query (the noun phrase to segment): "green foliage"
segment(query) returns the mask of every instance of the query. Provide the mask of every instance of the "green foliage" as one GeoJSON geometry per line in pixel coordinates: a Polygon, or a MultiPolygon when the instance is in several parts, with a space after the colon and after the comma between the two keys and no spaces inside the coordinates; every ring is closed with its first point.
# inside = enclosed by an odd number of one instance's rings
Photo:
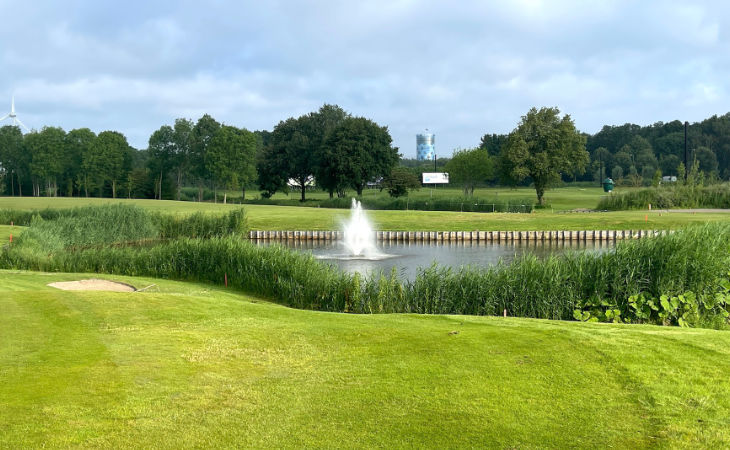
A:
{"type": "Polygon", "coordinates": [[[585,137],[578,133],[569,114],[559,118],[560,111],[556,108],[543,108],[539,110],[533,108],[523,117],[515,130],[510,134],[506,143],[502,148],[501,161],[503,175],[516,182],[529,177],[534,184],[539,204],[542,204],[545,190],[559,181],[562,174],[583,173],[590,157],[585,149],[585,137]]]}
{"type": "Polygon", "coordinates": [[[340,272],[332,266],[321,264],[309,254],[295,253],[278,246],[258,247],[230,233],[239,233],[244,229],[242,213],[233,213],[213,227],[200,215],[183,224],[169,221],[162,225],[162,237],[193,236],[212,237],[208,239],[178,239],[145,246],[95,245],[156,237],[157,230],[149,227],[150,218],[136,211],[108,209],[93,211],[94,215],[82,214],[73,220],[67,217],[52,221],[34,220],[15,245],[3,251],[0,257],[0,267],[49,271],[90,272],[148,276],[219,283],[228,275],[235,286],[297,308],[362,313],[387,312],[410,312],[430,314],[461,314],[500,315],[505,308],[511,316],[542,318],[642,322],[696,326],[710,323],[714,326],[726,321],[728,291],[727,268],[730,261],[730,225],[715,225],[683,230],[667,236],[619,243],[614,251],[602,253],[577,252],[541,259],[529,255],[519,258],[510,264],[487,268],[467,267],[456,269],[433,266],[422,269],[414,281],[400,282],[395,275],[365,278],[340,272]],[[116,214],[135,214],[134,219],[114,230],[109,229],[116,214]]]}
{"type": "Polygon", "coordinates": [[[278,191],[283,191],[287,189],[287,183],[290,178],[298,182],[301,189],[301,201],[306,201],[306,185],[312,175],[315,171],[316,163],[309,141],[311,122],[307,116],[302,116],[296,119],[292,118],[279,122],[272,132],[269,141],[269,145],[265,148],[257,165],[259,185],[265,196],[269,196],[278,191]]]}
{"type": "Polygon", "coordinates": [[[386,177],[398,162],[399,158],[398,149],[391,146],[392,139],[386,127],[382,127],[368,119],[360,117],[347,117],[331,132],[324,144],[335,155],[334,160],[340,161],[338,169],[350,185],[360,197],[367,183],[381,177],[386,177]]]}
{"type": "Polygon", "coordinates": [[[0,128],[0,164],[9,176],[7,180],[11,186],[6,190],[14,195],[17,192],[22,194],[22,187],[21,178],[29,172],[29,167],[30,153],[24,151],[23,144],[23,136],[19,127],[6,125],[0,128]]]}
{"type": "Polygon", "coordinates": [[[603,197],[598,204],[597,209],[614,211],[627,210],[647,209],[650,203],[654,209],[687,208],[714,208],[725,209],[730,208],[730,184],[725,184],[702,187],[687,184],[681,185],[673,185],[630,191],[603,197]]]}
{"type": "Polygon", "coordinates": [[[464,196],[472,196],[475,185],[484,185],[493,173],[493,163],[487,151],[479,148],[475,149],[461,150],[456,151],[451,159],[447,164],[445,169],[449,174],[449,181],[457,184],[461,184],[464,192],[464,196]]]}
{"type": "Polygon", "coordinates": [[[421,186],[418,176],[410,169],[403,167],[394,167],[388,176],[384,178],[381,185],[383,189],[386,189],[390,196],[395,198],[407,195],[410,190],[418,190],[421,186]]]}
{"type": "Polygon", "coordinates": [[[344,191],[348,185],[348,181],[346,173],[346,166],[349,162],[349,155],[341,153],[335,148],[325,144],[331,133],[351,115],[338,106],[325,104],[318,111],[309,114],[309,119],[311,126],[310,142],[313,149],[313,156],[316,162],[315,173],[317,185],[332,195],[337,192],[338,194],[344,191]]]}
{"type": "Polygon", "coordinates": [[[155,220],[159,227],[159,237],[162,239],[175,239],[184,237],[195,238],[205,238],[220,237],[234,235],[243,238],[248,230],[245,212],[242,208],[234,210],[222,215],[216,215],[199,212],[189,215],[184,216],[167,214],[161,214],[155,215],[155,220]]]}
{"type": "Polygon", "coordinates": [[[62,215],[52,220],[46,220],[38,215],[33,217],[28,228],[24,231],[15,244],[19,248],[28,250],[37,249],[44,253],[51,253],[72,247],[83,247],[120,242],[133,242],[158,238],[159,232],[151,213],[136,206],[117,204],[95,207],[87,207],[64,211],[62,215]]]}
{"type": "Polygon", "coordinates": [[[174,239],[183,237],[206,238],[233,235],[244,236],[247,230],[246,216],[243,209],[232,210],[225,214],[216,215],[199,212],[188,215],[177,215],[152,212],[133,205],[117,204],[109,204],[101,206],[90,206],[64,210],[50,209],[29,211],[7,210],[0,210],[0,223],[13,223],[19,226],[29,226],[15,242],[14,247],[43,254],[47,254],[74,247],[102,246],[154,240],[174,239]]]}
{"type": "MultiPolygon", "coordinates": [[[[229,189],[243,188],[243,198],[245,198],[245,186],[254,181],[255,177],[255,163],[256,141],[255,135],[247,130],[223,125],[209,143],[205,158],[206,166],[217,185],[229,189]]],[[[227,197],[227,192],[224,196],[224,203],[226,203],[227,197]]]]}

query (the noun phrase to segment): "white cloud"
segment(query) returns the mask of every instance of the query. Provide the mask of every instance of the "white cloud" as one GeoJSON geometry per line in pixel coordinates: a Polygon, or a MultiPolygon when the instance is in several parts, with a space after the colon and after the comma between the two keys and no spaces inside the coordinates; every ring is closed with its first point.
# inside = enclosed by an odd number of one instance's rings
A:
{"type": "Polygon", "coordinates": [[[408,0],[355,2],[321,1],[307,2],[287,1],[197,4],[132,1],[116,7],[83,0],[71,0],[71,4],[43,3],[0,3],[0,14],[18,18],[0,29],[0,98],[16,93],[19,110],[37,127],[47,124],[123,131],[133,145],[143,147],[151,131],[179,117],[195,118],[206,112],[227,123],[250,128],[271,128],[280,120],[314,110],[324,103],[336,103],[354,114],[369,117],[388,126],[405,156],[414,156],[414,135],[428,126],[438,134],[439,154],[477,144],[482,133],[509,132],[530,106],[560,106],[584,131],[595,132],[604,124],[631,122],[646,124],[661,120],[698,120],[727,108],[730,40],[723,32],[729,24],[728,7],[722,2],[538,1],[501,2],[465,1],[453,3],[408,0]]]}

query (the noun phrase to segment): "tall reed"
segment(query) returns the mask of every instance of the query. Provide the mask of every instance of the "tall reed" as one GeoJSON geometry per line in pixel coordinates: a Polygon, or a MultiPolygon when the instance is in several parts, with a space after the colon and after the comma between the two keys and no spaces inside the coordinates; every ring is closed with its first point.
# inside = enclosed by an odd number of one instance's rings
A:
{"type": "MultiPolygon", "coordinates": [[[[413,281],[401,282],[395,273],[367,278],[343,273],[333,267],[319,262],[310,255],[293,252],[279,246],[258,247],[236,236],[217,237],[206,239],[178,239],[142,247],[68,248],[50,253],[42,248],[43,242],[10,247],[0,254],[0,267],[52,271],[109,273],[137,276],[141,275],[222,284],[225,279],[233,286],[297,308],[360,313],[411,312],[415,313],[499,315],[506,309],[511,316],[572,320],[575,311],[587,303],[609,305],[629,320],[639,320],[629,301],[630,297],[640,294],[650,297],[682,294],[689,291],[709,299],[718,284],[727,279],[730,250],[730,225],[713,224],[680,231],[667,236],[619,243],[613,251],[602,253],[568,253],[541,259],[528,255],[491,268],[467,267],[456,269],[434,266],[422,269],[413,281]],[[35,246],[38,251],[28,251],[35,246]]],[[[709,314],[720,311],[715,303],[707,303],[698,313],[709,314]]]]}
{"type": "Polygon", "coordinates": [[[730,184],[709,186],[677,186],[650,188],[604,196],[598,204],[597,209],[602,210],[620,210],[647,209],[649,204],[655,209],[683,208],[718,208],[725,209],[730,208],[730,184]]]}

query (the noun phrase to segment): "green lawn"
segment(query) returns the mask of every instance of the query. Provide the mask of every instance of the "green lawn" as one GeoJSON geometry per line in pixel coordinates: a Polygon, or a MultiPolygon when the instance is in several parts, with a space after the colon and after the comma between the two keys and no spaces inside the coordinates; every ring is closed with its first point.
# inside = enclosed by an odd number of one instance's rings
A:
{"type": "MultiPolygon", "coordinates": [[[[569,210],[579,208],[591,209],[596,207],[599,201],[605,194],[601,187],[577,187],[569,186],[548,190],[545,195],[545,200],[554,210],[569,210]]],[[[537,200],[534,188],[518,187],[520,188],[495,187],[497,188],[475,188],[473,197],[483,201],[495,199],[513,199],[526,200],[533,203],[537,200]]],[[[437,198],[463,198],[463,190],[457,187],[450,187],[438,186],[435,188],[425,187],[419,190],[410,192],[409,197],[414,199],[437,198]]],[[[285,200],[298,201],[301,195],[297,190],[288,194],[276,193],[272,198],[276,200],[285,200]]],[[[372,197],[389,198],[387,192],[374,189],[366,189],[363,193],[363,197],[372,197]]],[[[322,200],[328,198],[328,194],[320,191],[307,192],[307,200],[322,200]]],[[[247,198],[260,198],[260,191],[247,191],[247,198]]],[[[240,191],[229,191],[229,198],[240,200],[240,191]]],[[[613,192],[618,193],[636,189],[631,187],[619,187],[613,192]]],[[[347,195],[355,196],[355,191],[348,191],[347,195]]]]}
{"type": "MultiPolygon", "coordinates": [[[[730,213],[663,213],[643,211],[627,211],[596,213],[559,213],[548,210],[539,210],[530,214],[500,213],[472,213],[421,211],[368,211],[377,230],[467,231],[474,230],[512,230],[516,231],[537,230],[628,229],[672,229],[692,224],[730,220],[730,213]]],[[[285,206],[245,205],[250,227],[256,230],[336,230],[349,213],[343,209],[308,208],[285,206]]],[[[25,198],[0,197],[0,209],[7,208],[25,209],[60,208],[115,202],[133,203],[148,209],[172,213],[217,212],[227,211],[241,206],[208,203],[144,200],[81,198],[25,198]]]]}
{"type": "Polygon", "coordinates": [[[0,271],[0,447],[278,447],[559,447],[619,448],[662,447],[726,448],[730,445],[730,333],[719,331],[468,316],[352,315],[293,310],[206,285],[117,277],[139,287],[157,285],[140,293],[63,292],[44,286],[51,281],[81,279],[82,275],[0,271]]]}
{"type": "Polygon", "coordinates": [[[9,238],[11,234],[15,237],[18,236],[24,227],[13,226],[5,225],[0,225],[0,246],[4,245],[9,242],[9,238]]]}

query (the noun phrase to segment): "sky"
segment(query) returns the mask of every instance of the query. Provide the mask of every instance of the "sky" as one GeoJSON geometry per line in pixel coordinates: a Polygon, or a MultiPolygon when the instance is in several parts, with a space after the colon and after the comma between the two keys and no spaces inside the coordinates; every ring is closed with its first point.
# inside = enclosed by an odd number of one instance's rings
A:
{"type": "Polygon", "coordinates": [[[279,121],[316,110],[324,103],[337,104],[355,116],[363,116],[387,127],[404,157],[416,157],[415,135],[427,128],[436,134],[436,155],[449,156],[455,149],[476,147],[484,133],[509,133],[531,107],[554,106],[573,118],[579,130],[594,134],[604,125],[618,125],[629,122],[643,125],[678,119],[692,122],[730,111],[730,5],[724,2],[640,1],[412,1],[408,0],[328,1],[119,1],[80,0],[23,2],[0,0],[0,117],[9,111],[11,96],[15,96],[17,115],[29,127],[60,126],[66,130],[87,127],[95,131],[120,130],[135,148],[145,149],[151,132],[181,117],[196,120],[206,112],[223,123],[253,130],[271,130],[279,121]]]}

